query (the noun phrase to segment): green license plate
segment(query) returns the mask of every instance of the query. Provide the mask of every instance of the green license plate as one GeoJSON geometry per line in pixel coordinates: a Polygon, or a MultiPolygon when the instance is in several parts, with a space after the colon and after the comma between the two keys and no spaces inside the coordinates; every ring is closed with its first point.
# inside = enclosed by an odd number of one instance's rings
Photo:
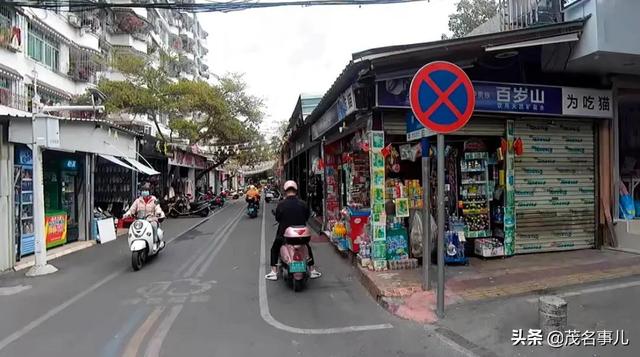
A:
{"type": "Polygon", "coordinates": [[[292,273],[301,273],[306,272],[307,268],[306,263],[301,261],[294,261],[289,264],[289,272],[292,273]]]}

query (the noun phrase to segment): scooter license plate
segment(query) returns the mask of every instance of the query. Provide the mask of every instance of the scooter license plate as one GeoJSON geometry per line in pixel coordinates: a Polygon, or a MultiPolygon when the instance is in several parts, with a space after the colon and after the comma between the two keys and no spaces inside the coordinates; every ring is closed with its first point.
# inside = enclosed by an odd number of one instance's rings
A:
{"type": "Polygon", "coordinates": [[[294,261],[289,264],[289,272],[292,273],[301,273],[306,272],[307,268],[306,263],[302,261],[294,261]]]}

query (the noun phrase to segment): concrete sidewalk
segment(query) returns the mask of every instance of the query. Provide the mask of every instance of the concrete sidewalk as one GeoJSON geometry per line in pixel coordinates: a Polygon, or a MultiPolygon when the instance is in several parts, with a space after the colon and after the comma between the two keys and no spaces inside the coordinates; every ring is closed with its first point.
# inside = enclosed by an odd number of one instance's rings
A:
{"type": "Polygon", "coordinates": [[[579,331],[578,345],[571,345],[568,337],[562,347],[551,348],[545,335],[541,346],[514,345],[512,339],[513,331],[522,329],[526,338],[530,329],[539,329],[537,295],[530,295],[479,301],[463,304],[458,304],[447,307],[444,318],[436,324],[436,328],[479,356],[538,356],[542,357],[555,356],[571,357],[594,356],[640,356],[638,344],[640,340],[640,310],[637,305],[640,298],[640,279],[636,276],[593,284],[582,285],[552,291],[553,295],[558,295],[568,302],[568,327],[563,331],[567,337],[572,331],[579,331]],[[616,346],[612,342],[602,346],[599,342],[594,345],[587,345],[582,338],[584,331],[596,331],[596,338],[600,331],[612,331],[614,342],[618,330],[624,330],[624,337],[629,340],[629,345],[623,346],[621,342],[616,346]]]}
{"type": "MultiPolygon", "coordinates": [[[[598,282],[640,274],[640,255],[608,250],[582,250],[576,251],[516,256],[504,259],[486,260],[471,258],[469,266],[446,266],[446,304],[452,304],[484,300],[525,294],[581,284],[598,282]]],[[[380,272],[375,272],[358,267],[359,277],[374,298],[389,311],[400,317],[423,323],[431,323],[437,320],[434,313],[435,300],[434,291],[426,292],[421,289],[421,269],[407,270],[391,270],[380,272]]],[[[435,266],[433,272],[435,278],[435,266]]]]}
{"type": "MultiPolygon", "coordinates": [[[[214,216],[215,212],[208,217],[167,219],[161,226],[164,232],[165,240],[175,239],[177,235],[183,233],[191,227],[203,223],[214,216]]],[[[86,241],[77,241],[47,250],[47,260],[50,262],[58,258],[96,246],[102,246],[93,239],[86,241]]],[[[28,255],[17,262],[13,269],[15,271],[21,271],[32,267],[35,263],[35,255],[28,255]]],[[[126,239],[128,229],[117,229],[117,240],[126,239]]],[[[114,242],[107,242],[106,245],[114,242]]]]}

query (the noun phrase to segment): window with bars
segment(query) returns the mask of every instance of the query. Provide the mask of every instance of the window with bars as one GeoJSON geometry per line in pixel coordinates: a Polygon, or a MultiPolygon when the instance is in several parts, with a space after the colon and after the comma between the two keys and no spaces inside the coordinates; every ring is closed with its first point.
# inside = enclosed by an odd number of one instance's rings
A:
{"type": "Polygon", "coordinates": [[[30,22],[28,28],[27,51],[28,56],[34,60],[41,63],[53,71],[59,71],[59,51],[60,43],[51,35],[46,33],[41,29],[35,26],[30,22]]]}
{"type": "MultiPolygon", "coordinates": [[[[38,96],[39,94],[41,104],[46,105],[64,104],[68,101],[66,98],[50,93],[49,91],[43,90],[43,88],[39,86],[38,89],[38,96]]],[[[34,93],[33,89],[33,85],[29,84],[27,86],[27,95],[30,101],[33,97],[34,93]]]]}

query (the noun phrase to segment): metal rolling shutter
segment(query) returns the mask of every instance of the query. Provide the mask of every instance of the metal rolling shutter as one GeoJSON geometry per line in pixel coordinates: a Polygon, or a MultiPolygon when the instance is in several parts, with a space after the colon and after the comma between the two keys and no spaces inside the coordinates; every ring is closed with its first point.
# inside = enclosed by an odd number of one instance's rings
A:
{"type": "Polygon", "coordinates": [[[593,122],[584,121],[550,120],[530,120],[528,121],[516,121],[514,130],[515,138],[520,137],[524,144],[524,154],[515,158],[516,248],[516,254],[589,248],[595,245],[595,166],[593,122]]]}
{"type": "MultiPolygon", "coordinates": [[[[470,120],[464,127],[454,132],[446,135],[457,136],[504,136],[506,127],[506,119],[481,117],[474,116],[470,120]]],[[[383,117],[384,123],[384,130],[387,135],[406,135],[407,124],[406,113],[398,112],[385,112],[383,117]]],[[[437,135],[434,132],[429,137],[437,135]]]]}

